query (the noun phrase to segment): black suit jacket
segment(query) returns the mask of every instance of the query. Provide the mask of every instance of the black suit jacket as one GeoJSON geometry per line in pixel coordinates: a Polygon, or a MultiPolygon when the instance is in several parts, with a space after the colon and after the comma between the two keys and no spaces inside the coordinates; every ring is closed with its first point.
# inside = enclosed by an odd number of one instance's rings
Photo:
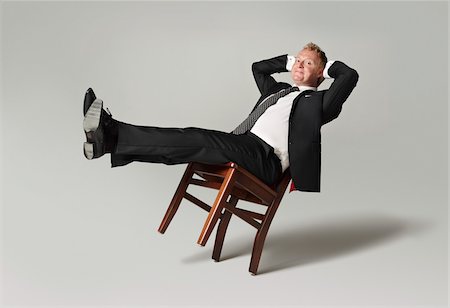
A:
{"type": "MultiPolygon", "coordinates": [[[[305,91],[296,97],[293,103],[289,119],[288,148],[291,175],[293,183],[291,190],[320,192],[321,152],[321,126],[336,118],[341,111],[342,106],[356,85],[358,78],[357,72],[340,61],[335,61],[327,72],[334,80],[329,89],[318,91],[305,91]]],[[[276,81],[271,75],[275,73],[287,72],[286,66],[287,62],[287,54],[253,63],[252,68],[253,74],[261,95],[253,110],[268,96],[292,85],[276,81]]]]}

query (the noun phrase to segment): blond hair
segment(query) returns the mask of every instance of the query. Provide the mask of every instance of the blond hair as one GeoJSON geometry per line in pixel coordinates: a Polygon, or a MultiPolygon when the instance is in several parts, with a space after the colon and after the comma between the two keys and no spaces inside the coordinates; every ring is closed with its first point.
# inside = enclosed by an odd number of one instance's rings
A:
{"type": "Polygon", "coordinates": [[[327,62],[328,61],[324,51],[317,45],[314,43],[311,42],[307,44],[302,48],[309,50],[314,51],[318,54],[320,61],[320,65],[324,68],[327,62]]]}

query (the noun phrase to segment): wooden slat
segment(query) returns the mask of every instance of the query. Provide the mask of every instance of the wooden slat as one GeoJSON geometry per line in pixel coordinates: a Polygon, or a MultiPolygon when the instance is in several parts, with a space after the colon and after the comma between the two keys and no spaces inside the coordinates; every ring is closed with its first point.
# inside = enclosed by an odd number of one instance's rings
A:
{"type": "Polygon", "coordinates": [[[206,187],[219,190],[221,186],[221,183],[213,182],[206,181],[198,179],[191,179],[190,182],[190,184],[193,184],[199,186],[206,187]]]}
{"type": "Polygon", "coordinates": [[[186,192],[184,198],[190,201],[203,209],[208,212],[211,210],[211,206],[210,206],[204,202],[200,200],[194,196],[186,192]]]}
{"type": "MultiPolygon", "coordinates": [[[[261,227],[261,223],[257,222],[248,212],[250,211],[245,211],[245,210],[234,207],[226,203],[224,207],[229,211],[256,228],[257,229],[259,229],[261,227]]],[[[250,212],[253,214],[256,214],[252,212],[250,212]]]]}
{"type": "Polygon", "coordinates": [[[236,210],[238,210],[238,212],[245,213],[251,217],[255,219],[263,221],[262,220],[264,219],[265,215],[263,214],[248,210],[240,208],[235,207],[236,210]]]}

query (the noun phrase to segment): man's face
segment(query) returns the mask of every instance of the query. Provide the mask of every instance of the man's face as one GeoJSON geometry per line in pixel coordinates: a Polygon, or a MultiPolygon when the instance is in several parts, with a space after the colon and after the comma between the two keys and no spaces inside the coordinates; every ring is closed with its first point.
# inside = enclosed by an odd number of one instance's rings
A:
{"type": "Polygon", "coordinates": [[[320,59],[317,53],[311,50],[304,49],[299,52],[296,58],[296,61],[292,68],[291,72],[291,76],[296,85],[301,86],[301,85],[317,87],[319,79],[323,76],[323,69],[320,64],[320,59]]]}

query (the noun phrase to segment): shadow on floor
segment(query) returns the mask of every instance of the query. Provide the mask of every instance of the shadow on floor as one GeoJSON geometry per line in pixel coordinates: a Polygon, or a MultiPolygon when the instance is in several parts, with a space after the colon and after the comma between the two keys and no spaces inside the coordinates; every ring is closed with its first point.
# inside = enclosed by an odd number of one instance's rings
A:
{"type": "MultiPolygon", "coordinates": [[[[292,226],[272,228],[267,236],[257,275],[322,261],[347,255],[383,244],[405,235],[420,232],[432,225],[423,221],[414,221],[396,218],[381,214],[367,214],[358,216],[322,221],[307,225],[292,226]]],[[[251,239],[225,239],[224,246],[222,250],[221,262],[244,255],[249,255],[249,263],[253,242],[253,234],[251,239]]],[[[182,262],[189,263],[211,260],[212,249],[215,233],[210,239],[206,250],[186,258],[182,262]]]]}

